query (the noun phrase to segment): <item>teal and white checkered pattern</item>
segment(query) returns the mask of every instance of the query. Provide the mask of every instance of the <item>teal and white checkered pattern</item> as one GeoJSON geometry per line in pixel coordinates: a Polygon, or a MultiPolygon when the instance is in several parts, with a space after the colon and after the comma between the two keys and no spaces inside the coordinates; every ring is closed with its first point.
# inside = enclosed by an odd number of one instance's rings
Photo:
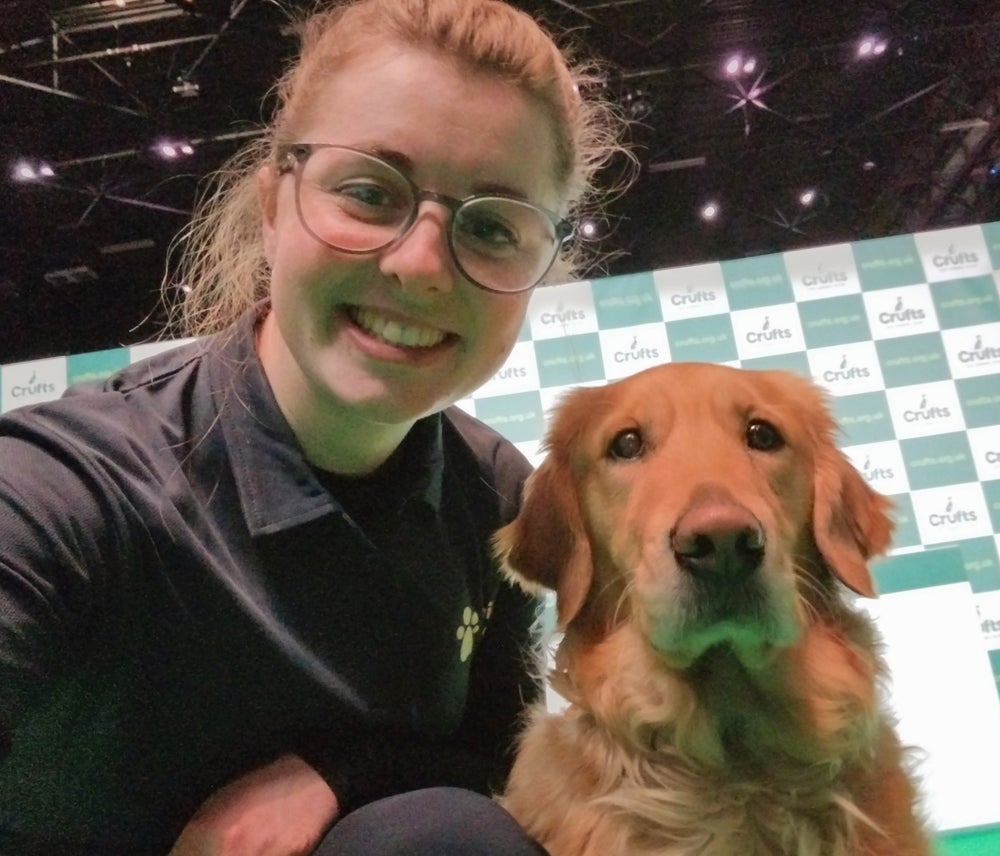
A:
{"type": "Polygon", "coordinates": [[[540,289],[534,294],[520,340],[502,371],[462,405],[517,443],[532,460],[537,460],[547,411],[567,388],[583,384],[600,384],[666,361],[708,361],[752,368],[785,368],[810,377],[828,390],[841,430],[841,446],[872,486],[893,498],[898,509],[894,554],[953,544],[960,549],[974,592],[1000,591],[1000,222],[621,276],[540,289]]]}
{"type": "MultiPolygon", "coordinates": [[[[887,641],[905,739],[928,749],[933,821],[945,830],[1000,822],[991,779],[976,780],[972,769],[995,770],[1000,760],[1000,717],[986,662],[977,673],[984,639],[995,677],[1000,684],[1000,242],[1000,222],[545,287],[535,291],[519,340],[502,370],[461,406],[497,429],[537,462],[548,411],[569,387],[601,384],[667,361],[706,361],[753,368],[786,368],[810,377],[827,389],[842,430],[841,447],[872,486],[895,500],[897,528],[891,556],[874,569],[883,599],[869,603],[890,635],[887,641]],[[935,711],[944,701],[961,707],[964,727],[955,729],[935,711]],[[916,651],[933,638],[933,651],[916,651]]],[[[105,377],[117,369],[177,343],[171,342],[0,366],[0,411],[57,397],[72,383],[105,377]]]]}

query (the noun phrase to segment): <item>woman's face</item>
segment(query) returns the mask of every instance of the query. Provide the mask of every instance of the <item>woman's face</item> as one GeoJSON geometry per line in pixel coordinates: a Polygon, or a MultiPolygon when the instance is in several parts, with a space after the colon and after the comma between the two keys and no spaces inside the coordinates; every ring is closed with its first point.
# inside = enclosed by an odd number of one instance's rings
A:
{"type": "MultiPolygon", "coordinates": [[[[333,419],[348,415],[381,425],[404,426],[469,394],[499,369],[516,340],[530,294],[493,294],[471,284],[457,270],[448,248],[449,210],[435,202],[421,202],[417,220],[401,241],[364,257],[341,253],[319,242],[301,224],[295,206],[295,176],[268,166],[260,174],[266,252],[271,268],[271,310],[261,332],[258,351],[281,408],[297,431],[326,430],[333,419]]],[[[556,151],[552,127],[546,111],[513,85],[460,67],[426,51],[387,45],[362,55],[340,68],[320,90],[297,141],[338,144],[372,152],[402,164],[417,186],[460,199],[481,192],[511,193],[553,210],[560,209],[560,192],[554,175],[556,151]]]]}

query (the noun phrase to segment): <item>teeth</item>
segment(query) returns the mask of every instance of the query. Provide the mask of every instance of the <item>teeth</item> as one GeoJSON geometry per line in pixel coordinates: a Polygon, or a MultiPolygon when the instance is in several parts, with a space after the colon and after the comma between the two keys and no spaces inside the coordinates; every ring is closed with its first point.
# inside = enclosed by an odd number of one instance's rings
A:
{"type": "Polygon", "coordinates": [[[368,333],[390,344],[406,347],[430,347],[438,344],[445,339],[445,334],[438,330],[401,324],[396,321],[387,319],[372,309],[364,308],[352,308],[351,314],[354,321],[368,333]]]}

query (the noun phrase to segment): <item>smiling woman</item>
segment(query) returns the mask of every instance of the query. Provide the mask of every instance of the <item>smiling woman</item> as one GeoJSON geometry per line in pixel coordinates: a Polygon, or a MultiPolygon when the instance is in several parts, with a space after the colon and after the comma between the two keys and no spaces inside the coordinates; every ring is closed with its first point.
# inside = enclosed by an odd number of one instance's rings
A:
{"type": "Polygon", "coordinates": [[[200,338],[97,384],[75,387],[61,400],[7,413],[0,422],[0,845],[0,854],[123,854],[534,854],[539,847],[486,796],[502,787],[522,710],[539,693],[530,659],[537,603],[504,581],[491,552],[491,534],[515,515],[529,464],[508,441],[452,405],[498,371],[516,341],[532,287],[573,270],[573,213],[589,197],[595,172],[617,148],[615,111],[580,94],[595,90],[531,18],[499,0],[359,0],[319,11],[301,24],[302,53],[278,84],[279,108],[269,132],[224,174],[182,242],[183,331],[200,338]]]}

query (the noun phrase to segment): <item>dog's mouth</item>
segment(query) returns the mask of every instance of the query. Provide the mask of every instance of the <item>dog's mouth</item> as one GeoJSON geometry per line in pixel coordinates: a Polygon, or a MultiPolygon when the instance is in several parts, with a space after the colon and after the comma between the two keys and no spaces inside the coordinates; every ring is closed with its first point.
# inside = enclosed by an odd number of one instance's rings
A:
{"type": "Polygon", "coordinates": [[[710,651],[727,648],[747,670],[756,671],[766,668],[773,660],[778,651],[792,644],[799,635],[799,623],[795,618],[794,593],[785,594],[766,584],[758,573],[751,577],[735,582],[686,579],[667,609],[647,611],[647,635],[651,644],[673,667],[685,669],[693,666],[710,651]]]}

